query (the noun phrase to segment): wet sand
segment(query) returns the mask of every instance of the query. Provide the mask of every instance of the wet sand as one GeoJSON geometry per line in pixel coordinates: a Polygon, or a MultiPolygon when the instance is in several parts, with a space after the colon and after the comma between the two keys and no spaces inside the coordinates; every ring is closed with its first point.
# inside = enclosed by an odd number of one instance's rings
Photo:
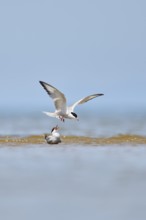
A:
{"type": "MultiPolygon", "coordinates": [[[[110,137],[96,138],[81,136],[63,136],[61,137],[62,143],[60,144],[81,144],[86,145],[88,144],[100,146],[117,145],[129,144],[132,145],[145,145],[146,143],[146,137],[137,135],[117,135],[119,136],[110,137]]],[[[29,144],[41,144],[46,143],[44,137],[44,135],[32,135],[23,137],[9,136],[1,136],[0,139],[0,144],[12,144],[18,146],[16,145],[29,144]]]]}

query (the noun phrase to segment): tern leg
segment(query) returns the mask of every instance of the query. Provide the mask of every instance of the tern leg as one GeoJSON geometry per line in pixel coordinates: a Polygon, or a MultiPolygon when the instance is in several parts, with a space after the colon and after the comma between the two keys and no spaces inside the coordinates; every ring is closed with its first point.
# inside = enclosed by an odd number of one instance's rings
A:
{"type": "Polygon", "coordinates": [[[63,116],[59,116],[59,118],[63,123],[65,120],[63,116]]]}

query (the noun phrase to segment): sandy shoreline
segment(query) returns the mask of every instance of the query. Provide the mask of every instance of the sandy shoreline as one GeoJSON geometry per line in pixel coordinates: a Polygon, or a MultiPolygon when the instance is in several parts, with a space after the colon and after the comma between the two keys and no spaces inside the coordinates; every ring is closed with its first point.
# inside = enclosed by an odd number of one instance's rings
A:
{"type": "MultiPolygon", "coordinates": [[[[63,144],[83,144],[99,145],[115,145],[131,144],[135,145],[142,144],[142,145],[146,144],[146,137],[137,135],[117,135],[119,136],[109,137],[102,137],[96,138],[81,136],[62,136],[61,139],[63,144]]],[[[0,143],[1,145],[6,144],[12,144],[15,146],[23,144],[42,144],[46,143],[44,137],[44,135],[31,135],[29,136],[22,137],[20,136],[1,136],[0,139],[0,143]]]]}

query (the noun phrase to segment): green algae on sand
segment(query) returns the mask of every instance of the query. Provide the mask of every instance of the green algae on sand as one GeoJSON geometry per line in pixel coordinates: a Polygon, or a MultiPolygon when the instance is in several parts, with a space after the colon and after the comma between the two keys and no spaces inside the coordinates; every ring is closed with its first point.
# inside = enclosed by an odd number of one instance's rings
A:
{"type": "MultiPolygon", "coordinates": [[[[96,146],[103,145],[115,145],[131,144],[135,145],[142,144],[142,145],[146,144],[146,137],[137,135],[116,135],[118,136],[108,137],[99,137],[95,138],[83,136],[63,136],[61,137],[63,145],[64,144],[80,144],[87,145],[85,144],[98,145],[96,146]]],[[[1,145],[6,144],[12,144],[16,146],[18,145],[25,144],[42,144],[46,143],[44,137],[44,135],[32,135],[23,137],[11,136],[1,136],[0,139],[0,143],[1,145]]]]}

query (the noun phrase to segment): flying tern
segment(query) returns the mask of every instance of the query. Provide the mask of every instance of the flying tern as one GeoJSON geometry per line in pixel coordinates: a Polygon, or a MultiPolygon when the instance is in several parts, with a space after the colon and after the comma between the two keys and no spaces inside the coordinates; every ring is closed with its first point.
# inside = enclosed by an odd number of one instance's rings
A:
{"type": "Polygon", "coordinates": [[[57,89],[51,85],[45,82],[41,81],[39,81],[40,83],[46,91],[51,98],[53,99],[54,103],[56,109],[55,112],[42,112],[51,117],[55,117],[59,119],[64,122],[66,117],[66,119],[74,119],[78,120],[78,116],[77,115],[74,111],[74,109],[77,105],[82,104],[99,96],[105,95],[101,93],[97,94],[90,95],[86,97],[81,99],[73,104],[74,105],[68,106],[67,107],[66,101],[67,103],[65,95],[57,89]]]}

